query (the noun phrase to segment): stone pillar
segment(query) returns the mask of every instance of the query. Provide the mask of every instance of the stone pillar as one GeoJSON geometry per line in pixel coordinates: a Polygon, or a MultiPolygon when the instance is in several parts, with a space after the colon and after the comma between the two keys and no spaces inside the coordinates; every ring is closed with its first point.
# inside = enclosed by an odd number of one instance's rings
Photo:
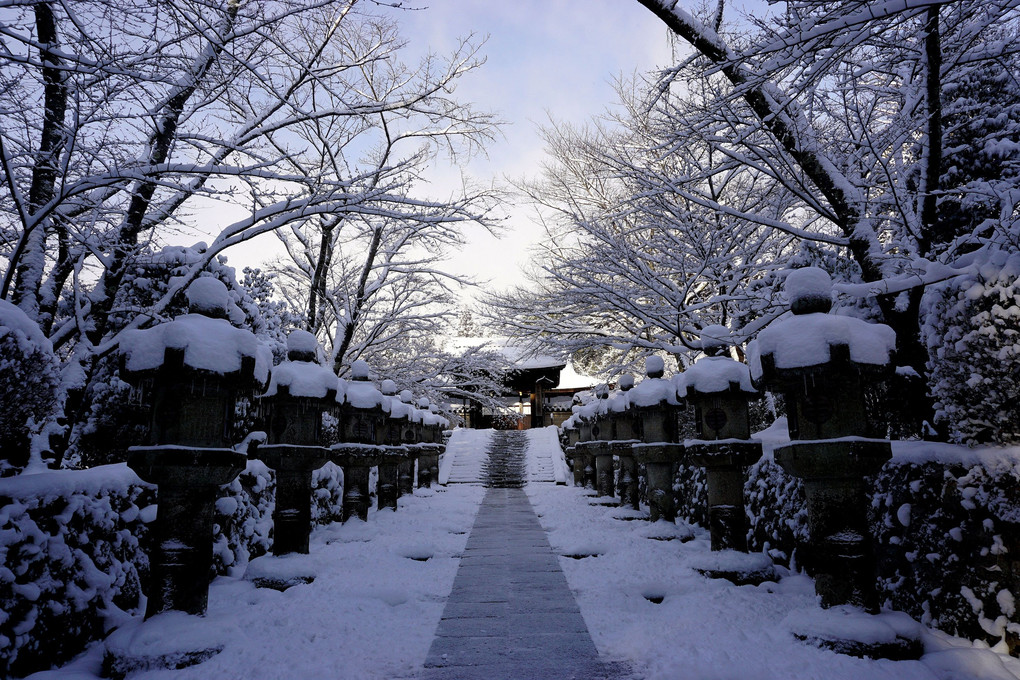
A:
{"type": "Polygon", "coordinates": [[[705,355],[683,374],[680,383],[680,394],[694,410],[697,441],[686,441],[688,462],[706,468],[711,546],[714,551],[729,549],[747,552],[747,521],[744,504],[744,469],[760,459],[762,452],[760,442],[750,441],[748,400],[758,394],[753,387],[748,367],[729,357],[728,329],[720,326],[709,326],[702,331],[702,347],[705,355]]]}
{"type": "Polygon", "coordinates": [[[628,399],[638,424],[641,443],[632,446],[634,461],[645,464],[650,518],[654,522],[663,519],[669,522],[676,522],[676,505],[673,492],[674,467],[684,454],[683,446],[678,442],[677,412],[679,408],[675,385],[663,378],[664,368],[661,358],[654,356],[646,360],[646,378],[629,392],[628,399]]]}
{"type": "Polygon", "coordinates": [[[850,604],[871,612],[878,612],[873,550],[867,525],[867,503],[864,476],[876,474],[892,455],[888,441],[863,439],[871,432],[865,416],[864,393],[865,376],[879,376],[888,370],[896,336],[888,326],[869,324],[853,317],[831,315],[831,282],[825,272],[814,267],[791,271],[785,284],[794,317],[777,321],[761,332],[748,354],[761,359],[751,370],[766,387],[785,395],[792,444],[775,450],[775,461],[789,473],[803,479],[808,511],[809,544],[801,549],[801,561],[813,575],[823,607],[850,604]]]}
{"type": "Polygon", "coordinates": [[[308,553],[311,527],[311,473],[329,461],[329,450],[321,446],[323,413],[327,410],[336,411],[339,383],[335,373],[317,362],[318,344],[313,334],[302,330],[295,330],[288,336],[288,360],[276,367],[267,391],[260,399],[268,443],[257,448],[252,455],[264,461],[276,474],[276,500],[273,515],[274,527],[273,554],[308,553]]]}
{"type": "Polygon", "coordinates": [[[634,377],[628,374],[621,377],[619,382],[620,392],[609,400],[609,410],[612,418],[614,435],[613,452],[619,461],[619,476],[618,491],[621,504],[630,506],[636,510],[640,509],[639,486],[639,478],[636,461],[633,456],[633,444],[638,442],[635,414],[630,405],[628,394],[634,385],[634,377]]]}
{"type": "Polygon", "coordinates": [[[352,380],[347,384],[344,402],[341,408],[341,443],[331,447],[331,456],[334,462],[343,468],[344,482],[342,521],[346,521],[355,516],[366,522],[371,502],[370,491],[370,469],[385,460],[385,448],[386,424],[390,402],[369,380],[370,369],[365,361],[357,360],[351,367],[352,380]]]}
{"type": "Polygon", "coordinates": [[[263,388],[268,381],[272,354],[248,331],[236,328],[227,321],[228,292],[219,280],[207,276],[194,281],[187,291],[190,313],[149,329],[126,331],[121,344],[123,379],[151,391],[152,411],[149,446],[130,448],[127,463],[143,480],[157,485],[158,510],[153,530],[146,618],[170,609],[200,615],[206,612],[212,558],[213,510],[219,487],[233,480],[245,468],[246,456],[229,448],[233,439],[233,418],[237,401],[263,388]],[[218,340],[215,353],[204,351],[211,336],[218,340]]]}
{"type": "Polygon", "coordinates": [[[395,511],[398,507],[398,500],[402,493],[400,482],[400,466],[405,463],[409,456],[408,448],[403,446],[402,437],[404,426],[409,423],[409,410],[396,395],[396,384],[391,380],[383,380],[380,385],[380,390],[389,403],[389,416],[385,429],[384,444],[387,448],[387,455],[385,461],[379,465],[377,491],[377,509],[389,508],[395,511]]]}

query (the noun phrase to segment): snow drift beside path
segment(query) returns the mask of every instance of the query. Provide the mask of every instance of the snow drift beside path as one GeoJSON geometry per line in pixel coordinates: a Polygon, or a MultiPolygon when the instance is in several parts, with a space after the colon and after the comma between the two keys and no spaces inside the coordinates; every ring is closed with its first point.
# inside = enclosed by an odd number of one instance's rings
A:
{"type": "Polygon", "coordinates": [[[707,531],[696,528],[696,539],[690,542],[650,540],[646,522],[614,519],[634,514],[623,509],[591,505],[590,490],[539,483],[525,488],[555,551],[562,555],[594,555],[580,559],[560,556],[560,562],[595,643],[605,659],[626,661],[644,680],[706,679],[789,680],[824,678],[830,680],[1004,680],[1020,678],[1020,661],[964,640],[926,629],[924,636],[926,655],[918,662],[869,661],[835,654],[796,641],[783,621],[792,615],[794,623],[820,611],[811,579],[779,569],[785,576],[779,583],[737,587],[727,582],[706,579],[689,568],[692,562],[711,555],[707,531]]]}
{"type": "Polygon", "coordinates": [[[554,482],[558,484],[566,484],[567,474],[567,467],[560,444],[558,435],[559,429],[555,426],[551,426],[527,430],[528,443],[527,458],[527,479],[529,483],[542,482],[554,482]]]}
{"type": "Polygon", "coordinates": [[[494,430],[484,430],[457,428],[452,433],[440,462],[439,482],[442,486],[451,483],[481,483],[483,479],[482,467],[487,458],[487,454],[494,430]]]}
{"type": "MultiPolygon", "coordinates": [[[[192,637],[206,628],[225,644],[221,653],[194,667],[175,671],[165,670],[131,674],[131,680],[223,680],[234,677],[249,680],[277,680],[331,678],[378,680],[413,676],[424,663],[485,489],[481,487],[461,485],[443,490],[418,489],[413,496],[402,496],[399,511],[372,512],[368,523],[355,520],[313,530],[309,556],[297,556],[303,568],[317,575],[314,582],[281,592],[257,588],[243,579],[222,577],[214,580],[210,592],[208,616],[188,623],[192,637]]],[[[101,645],[96,645],[84,656],[64,669],[37,675],[39,680],[85,680],[98,677],[101,645]]],[[[166,629],[180,628],[181,622],[172,616],[166,621],[166,629]]],[[[164,625],[158,617],[150,621],[157,629],[164,625]]]]}

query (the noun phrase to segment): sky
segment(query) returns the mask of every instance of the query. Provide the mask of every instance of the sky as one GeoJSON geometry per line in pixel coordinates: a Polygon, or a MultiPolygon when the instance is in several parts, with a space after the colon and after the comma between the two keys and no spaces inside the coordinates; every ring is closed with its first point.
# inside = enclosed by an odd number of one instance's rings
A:
{"type": "MultiPolygon", "coordinates": [[[[670,41],[665,25],[634,0],[516,0],[507,3],[490,0],[415,0],[401,3],[419,10],[392,10],[409,42],[407,59],[430,50],[443,54],[452,50],[458,38],[472,33],[487,38],[482,50],[486,65],[462,79],[455,96],[493,113],[506,122],[500,137],[488,147],[487,154],[461,167],[442,159],[429,170],[429,195],[444,197],[461,184],[461,170],[481,185],[538,174],[544,153],[537,125],[551,119],[581,124],[614,104],[613,78],[665,66],[670,60],[670,41]]],[[[515,284],[521,266],[527,262],[529,248],[542,234],[525,205],[512,205],[505,235],[499,240],[476,227],[468,230],[469,246],[450,260],[450,270],[490,282],[498,289],[515,284]]],[[[273,258],[279,243],[269,234],[225,253],[238,271],[245,265],[257,266],[273,258]]]]}

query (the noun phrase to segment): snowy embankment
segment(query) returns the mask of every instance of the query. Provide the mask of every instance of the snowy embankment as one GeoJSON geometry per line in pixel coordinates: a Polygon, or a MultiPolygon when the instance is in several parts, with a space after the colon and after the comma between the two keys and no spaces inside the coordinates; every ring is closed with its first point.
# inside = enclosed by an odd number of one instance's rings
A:
{"type": "Polygon", "coordinates": [[[567,466],[558,439],[558,428],[554,426],[547,427],[526,430],[528,441],[527,470],[527,478],[529,483],[547,482],[554,482],[561,485],[567,482],[567,466]]]}
{"type": "MultiPolygon", "coordinates": [[[[740,587],[702,577],[689,566],[710,552],[707,532],[696,528],[693,542],[651,540],[648,536],[661,533],[643,521],[624,521],[613,517],[635,516],[634,511],[593,505],[586,489],[532,483],[526,490],[554,549],[561,554],[560,561],[599,652],[609,658],[629,661],[639,676],[649,680],[695,678],[701,680],[729,678],[791,680],[806,678],[832,680],[1011,680],[1020,676],[1020,661],[936,631],[925,631],[925,655],[919,662],[866,661],[814,648],[794,640],[787,626],[819,610],[811,579],[780,569],[783,577],[779,583],[740,587]]],[[[529,455],[556,455],[536,450],[534,439],[529,455]]]]}
{"type": "Polygon", "coordinates": [[[482,430],[459,428],[453,432],[440,462],[439,483],[443,485],[450,483],[478,483],[482,481],[483,471],[483,465],[487,459],[487,453],[493,433],[492,429],[482,430]]]}
{"type": "MultiPolygon", "coordinates": [[[[401,498],[399,511],[372,512],[367,523],[356,520],[314,529],[308,556],[289,556],[282,560],[301,563],[299,571],[316,575],[314,581],[282,592],[256,587],[242,578],[220,577],[211,584],[207,617],[185,617],[175,613],[151,619],[140,629],[120,632],[121,640],[133,635],[136,645],[146,639],[154,652],[175,633],[205,643],[214,641],[224,646],[221,653],[194,667],[172,671],[150,671],[131,675],[132,680],[164,678],[176,680],[230,678],[261,680],[340,677],[365,680],[410,677],[424,663],[484,491],[479,486],[459,485],[444,489],[422,489],[401,498]]],[[[35,676],[49,680],[82,680],[97,676],[101,658],[101,643],[63,670],[35,676]]],[[[281,558],[263,557],[256,564],[281,558]]]]}

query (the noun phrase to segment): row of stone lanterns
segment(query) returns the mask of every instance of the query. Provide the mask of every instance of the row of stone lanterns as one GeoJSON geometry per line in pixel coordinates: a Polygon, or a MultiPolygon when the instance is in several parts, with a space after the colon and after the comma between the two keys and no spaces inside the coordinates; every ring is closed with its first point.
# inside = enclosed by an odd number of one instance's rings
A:
{"type": "Polygon", "coordinates": [[[414,462],[428,471],[419,475],[420,484],[429,485],[437,472],[443,429],[449,424],[424,402],[413,407],[410,392],[395,396],[395,386],[387,380],[383,392],[370,382],[368,365],[359,361],[352,366],[352,380],[346,383],[317,362],[318,346],[313,334],[295,330],[288,338],[288,360],[273,368],[270,352],[248,331],[233,327],[227,319],[229,299],[225,285],[208,276],[194,281],[187,290],[189,313],[149,329],[126,332],[122,345],[123,377],[149,393],[151,399],[150,446],[131,448],[128,464],[143,480],[157,485],[158,502],[150,562],[151,576],[146,617],[171,609],[199,615],[206,611],[212,559],[213,509],[219,488],[233,480],[244,469],[247,456],[231,447],[239,438],[233,430],[239,404],[255,405],[266,432],[266,441],[250,453],[276,471],[277,488],[274,514],[274,555],[309,552],[312,472],[331,461],[342,467],[344,475],[343,519],[368,517],[370,467],[380,467],[379,505],[396,509],[399,494],[412,492],[414,462]],[[323,415],[339,418],[341,443],[323,447],[323,415]]]}
{"type": "MultiPolygon", "coordinates": [[[[577,465],[586,465],[591,453],[607,451],[607,442],[625,433],[642,441],[630,447],[634,460],[645,464],[650,519],[675,520],[672,484],[675,463],[681,461],[706,468],[711,549],[747,552],[747,523],[743,497],[745,469],[762,457],[761,443],[751,440],[747,405],[762,388],[785,395],[791,444],[775,449],[775,460],[786,472],[804,480],[810,539],[801,549],[802,561],[813,576],[823,608],[846,604],[866,612],[878,611],[873,552],[868,536],[864,477],[878,471],[891,455],[888,441],[867,438],[871,434],[865,413],[865,378],[879,376],[889,369],[896,336],[889,327],[830,313],[833,286],[827,273],[814,267],[791,271],[784,286],[793,312],[762,331],[748,349],[750,367],[729,357],[728,330],[719,326],[705,328],[702,337],[703,357],[671,382],[662,378],[661,360],[653,357],[647,365],[648,377],[636,386],[607,399],[610,404],[626,403],[624,409],[579,405],[564,426],[578,481],[577,465]],[[681,443],[677,416],[682,408],[693,409],[696,436],[681,443]],[[621,412],[630,414],[634,426],[622,425],[621,412]]],[[[627,479],[631,462],[620,456],[620,478],[627,479]]],[[[599,476],[598,492],[612,495],[612,487],[599,476]]],[[[630,502],[626,494],[620,493],[620,502],[630,502]]],[[[844,650],[843,641],[829,645],[844,650]]]]}

